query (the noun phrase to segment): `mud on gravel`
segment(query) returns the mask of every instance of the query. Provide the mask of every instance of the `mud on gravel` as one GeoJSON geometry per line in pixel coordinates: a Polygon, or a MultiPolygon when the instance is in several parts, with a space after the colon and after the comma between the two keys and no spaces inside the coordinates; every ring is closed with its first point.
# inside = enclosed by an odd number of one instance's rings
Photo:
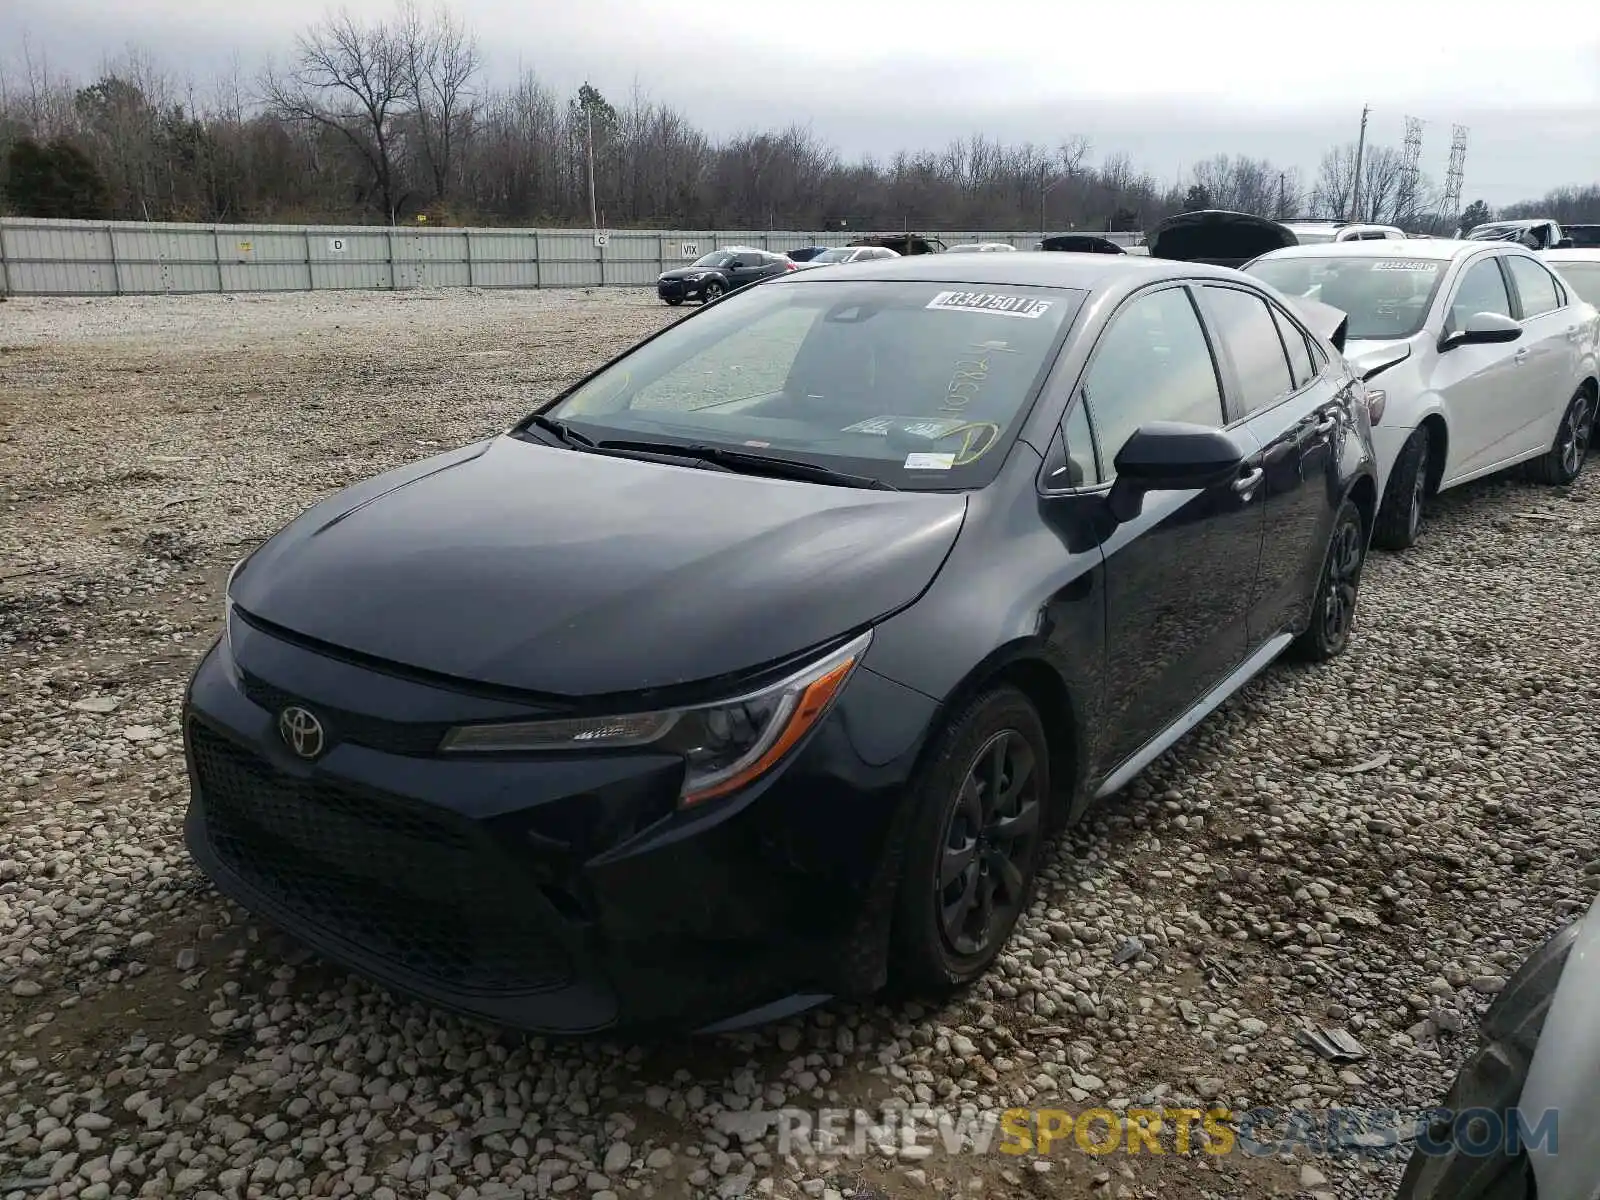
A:
{"type": "Polygon", "coordinates": [[[556,1043],[480,1028],[350,978],[215,894],[184,854],[179,831],[186,794],[177,716],[184,680],[218,628],[221,582],[234,560],[308,504],[364,476],[496,431],[587,368],[679,315],[640,291],[15,300],[0,306],[0,1199],[132,1196],[616,1197],[1386,1196],[1399,1176],[1399,1158],[1253,1159],[1205,1152],[1089,1155],[1070,1142],[1047,1157],[950,1152],[938,1141],[788,1158],[756,1114],[776,1108],[967,1107],[1422,1107],[1438,1102],[1489,1000],[1524,954],[1590,901],[1600,878],[1600,743],[1593,599],[1600,584],[1600,465],[1567,490],[1499,478],[1443,497],[1414,551],[1371,558],[1351,652],[1322,669],[1277,665],[1056,847],[1035,907],[992,976],[947,1008],[842,1003],[771,1029],[695,1044],[556,1043]],[[1370,1052],[1352,1066],[1326,1063],[1293,1037],[1302,1018],[1345,1026],[1370,1052]]]}

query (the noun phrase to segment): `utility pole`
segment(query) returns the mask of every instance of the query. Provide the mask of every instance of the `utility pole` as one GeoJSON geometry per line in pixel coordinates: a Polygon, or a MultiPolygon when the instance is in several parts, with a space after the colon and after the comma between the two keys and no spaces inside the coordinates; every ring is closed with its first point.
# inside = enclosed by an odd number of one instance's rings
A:
{"type": "Polygon", "coordinates": [[[1348,219],[1352,221],[1360,221],[1359,206],[1361,182],[1361,174],[1364,152],[1364,144],[1370,108],[1364,104],[1362,112],[1354,165],[1350,208],[1348,219]]]}
{"type": "Polygon", "coordinates": [[[592,105],[585,105],[587,123],[587,160],[589,193],[591,212],[591,225],[594,232],[599,232],[598,213],[596,195],[594,149],[592,114],[592,105]]]}
{"type": "Polygon", "coordinates": [[[1280,220],[1288,216],[1286,209],[1286,173],[1280,171],[1278,181],[1278,193],[1277,216],[1280,220]]]}

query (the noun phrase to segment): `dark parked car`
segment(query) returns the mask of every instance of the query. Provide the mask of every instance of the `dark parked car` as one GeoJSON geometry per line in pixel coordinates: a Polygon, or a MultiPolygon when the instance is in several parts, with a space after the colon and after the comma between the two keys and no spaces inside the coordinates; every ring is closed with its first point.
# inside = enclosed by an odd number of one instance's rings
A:
{"type": "Polygon", "coordinates": [[[1299,244],[1296,235],[1284,225],[1265,217],[1227,210],[1198,210],[1174,215],[1161,223],[1148,239],[1149,257],[1199,262],[1236,268],[1266,252],[1299,244]]]}
{"type": "Polygon", "coordinates": [[[1125,248],[1119,244],[1106,238],[1095,235],[1079,234],[1058,234],[1044,238],[1036,245],[1036,249],[1048,252],[1126,254],[1125,248]]]}
{"type": "Polygon", "coordinates": [[[808,262],[824,252],[830,248],[823,246],[811,246],[787,251],[786,256],[796,262],[808,262]]]}
{"type": "Polygon", "coordinates": [[[1562,248],[1600,248],[1600,224],[1568,224],[1562,226],[1562,231],[1571,246],[1562,248]]]}
{"type": "Polygon", "coordinates": [[[849,246],[874,246],[888,248],[903,256],[910,256],[941,253],[947,248],[940,238],[908,233],[888,233],[882,234],[865,235],[850,242],[849,246]]]}
{"type": "Polygon", "coordinates": [[[708,303],[731,291],[795,269],[796,263],[786,256],[747,247],[728,247],[706,255],[689,266],[664,272],[658,278],[658,296],[669,305],[680,305],[687,299],[697,299],[708,303]]]}
{"type": "Polygon", "coordinates": [[[630,1024],[723,1029],[791,1014],[834,994],[869,994],[890,980],[938,996],[989,967],[1030,899],[1047,834],[1119,788],[1286,649],[1326,660],[1350,642],[1376,494],[1364,393],[1315,326],[1332,311],[1310,304],[1304,319],[1276,294],[1235,271],[1127,257],[1022,253],[907,258],[797,273],[699,310],[613,360],[509,431],[381,475],[315,504],[236,566],[227,583],[226,631],[199,664],[184,701],[191,852],[221,889],[337,962],[436,1004],[521,1028],[574,1033],[630,1024]]]}

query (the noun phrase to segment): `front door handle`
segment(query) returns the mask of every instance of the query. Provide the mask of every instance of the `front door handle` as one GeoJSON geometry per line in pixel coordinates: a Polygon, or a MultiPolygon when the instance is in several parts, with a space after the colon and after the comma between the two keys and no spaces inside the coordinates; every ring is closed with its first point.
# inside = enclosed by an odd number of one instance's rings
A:
{"type": "Polygon", "coordinates": [[[1332,433],[1339,424],[1337,416],[1330,416],[1316,426],[1315,431],[1316,436],[1320,437],[1324,437],[1332,433]]]}
{"type": "Polygon", "coordinates": [[[1518,364],[1525,362],[1529,355],[1529,350],[1525,347],[1516,351],[1513,357],[1515,362],[1518,364]]]}
{"type": "Polygon", "coordinates": [[[1257,466],[1248,473],[1235,481],[1233,487],[1237,494],[1247,501],[1251,499],[1264,478],[1265,473],[1264,468],[1257,466]]]}

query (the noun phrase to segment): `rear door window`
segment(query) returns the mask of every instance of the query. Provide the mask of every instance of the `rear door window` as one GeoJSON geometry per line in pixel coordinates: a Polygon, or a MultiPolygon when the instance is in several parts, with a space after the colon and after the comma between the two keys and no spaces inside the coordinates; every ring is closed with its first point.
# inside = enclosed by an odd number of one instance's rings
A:
{"type": "Polygon", "coordinates": [[[1296,389],[1283,343],[1273,316],[1264,300],[1250,293],[1234,288],[1207,285],[1200,289],[1203,307],[1234,365],[1240,391],[1240,417],[1245,416],[1271,406],[1296,389]]]}

